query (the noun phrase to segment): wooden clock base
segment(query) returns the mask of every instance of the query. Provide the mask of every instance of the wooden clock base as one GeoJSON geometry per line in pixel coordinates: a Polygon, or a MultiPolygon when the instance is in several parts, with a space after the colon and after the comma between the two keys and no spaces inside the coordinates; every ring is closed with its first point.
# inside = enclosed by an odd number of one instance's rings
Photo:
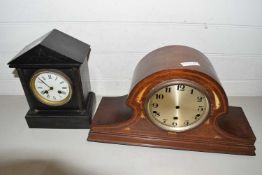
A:
{"type": "Polygon", "coordinates": [[[103,97],[94,118],[88,138],[89,141],[134,145],[154,147],[167,148],[196,151],[211,152],[246,155],[255,155],[255,136],[241,107],[229,107],[228,113],[220,117],[215,124],[211,128],[210,121],[207,121],[200,127],[193,129],[189,132],[181,133],[167,132],[159,129],[148,121],[147,117],[132,111],[126,104],[127,95],[120,97],[103,97]],[[139,120],[135,115],[141,115],[139,120]]]}
{"type": "Polygon", "coordinates": [[[25,117],[29,128],[47,128],[68,129],[85,129],[90,128],[90,125],[94,107],[95,107],[95,95],[92,91],[88,94],[87,101],[87,107],[85,111],[71,111],[73,110],[65,111],[66,110],[55,111],[55,112],[50,110],[44,111],[39,111],[35,112],[29,110],[26,115],[25,117]]]}

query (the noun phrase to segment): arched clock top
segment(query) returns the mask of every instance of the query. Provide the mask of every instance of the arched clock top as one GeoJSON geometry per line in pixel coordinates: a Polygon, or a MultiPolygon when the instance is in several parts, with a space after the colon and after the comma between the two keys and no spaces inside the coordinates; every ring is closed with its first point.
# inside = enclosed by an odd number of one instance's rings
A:
{"type": "Polygon", "coordinates": [[[215,71],[212,65],[206,56],[200,52],[192,48],[184,46],[166,46],[151,52],[142,59],[138,64],[135,70],[131,87],[127,102],[129,106],[135,110],[142,111],[145,102],[148,95],[155,89],[166,86],[179,81],[181,83],[191,84],[195,87],[196,86],[201,88],[207,95],[209,99],[210,103],[210,107],[211,113],[220,113],[218,114],[226,113],[228,109],[228,101],[225,93],[219,81],[215,71]]]}
{"type": "Polygon", "coordinates": [[[171,46],[166,46],[155,50],[146,55],[137,65],[135,69],[131,85],[131,89],[140,81],[152,74],[165,70],[181,69],[184,70],[193,70],[204,73],[212,78],[219,83],[219,80],[214,69],[212,65],[208,59],[204,54],[197,50],[190,47],[177,45],[173,45],[171,46]]]}

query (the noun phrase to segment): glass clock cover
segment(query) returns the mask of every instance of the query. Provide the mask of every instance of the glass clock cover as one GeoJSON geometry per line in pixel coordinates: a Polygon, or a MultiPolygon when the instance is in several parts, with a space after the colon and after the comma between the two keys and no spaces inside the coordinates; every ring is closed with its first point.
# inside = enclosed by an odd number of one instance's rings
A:
{"type": "Polygon", "coordinates": [[[36,98],[41,102],[47,105],[54,106],[59,106],[63,105],[69,101],[72,95],[72,89],[69,80],[69,78],[61,72],[57,71],[48,71],[44,70],[46,71],[40,71],[34,74],[30,82],[30,86],[33,93],[36,98]]]}

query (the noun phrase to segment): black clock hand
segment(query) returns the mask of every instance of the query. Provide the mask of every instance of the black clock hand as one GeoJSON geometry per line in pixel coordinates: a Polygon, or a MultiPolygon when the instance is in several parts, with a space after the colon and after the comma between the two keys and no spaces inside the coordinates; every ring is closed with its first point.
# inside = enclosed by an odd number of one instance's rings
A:
{"type": "Polygon", "coordinates": [[[47,85],[44,81],[39,78],[38,78],[40,81],[50,88],[51,87],[47,85]]]}
{"type": "Polygon", "coordinates": [[[53,90],[53,87],[51,87],[45,83],[42,79],[38,78],[38,79],[48,87],[49,87],[49,90],[47,91],[52,90],[53,90]]]}

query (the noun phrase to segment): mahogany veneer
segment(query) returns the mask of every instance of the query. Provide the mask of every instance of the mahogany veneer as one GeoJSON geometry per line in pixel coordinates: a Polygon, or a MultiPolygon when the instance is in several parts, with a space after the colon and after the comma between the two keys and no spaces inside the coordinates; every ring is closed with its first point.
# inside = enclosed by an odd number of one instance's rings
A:
{"type": "Polygon", "coordinates": [[[249,155],[255,155],[255,148],[254,144],[256,139],[254,134],[243,111],[240,107],[229,107],[227,97],[218,79],[213,67],[207,58],[200,52],[192,48],[181,46],[168,46],[156,50],[145,56],[138,64],[135,70],[131,87],[131,91],[128,95],[119,97],[103,97],[94,117],[88,139],[90,141],[135,145],[199,151],[249,155]],[[210,112],[206,121],[196,128],[183,132],[174,132],[162,130],[151,122],[147,116],[145,110],[145,100],[152,89],[159,84],[174,80],[187,80],[198,83],[205,88],[210,100],[210,112]]]}

